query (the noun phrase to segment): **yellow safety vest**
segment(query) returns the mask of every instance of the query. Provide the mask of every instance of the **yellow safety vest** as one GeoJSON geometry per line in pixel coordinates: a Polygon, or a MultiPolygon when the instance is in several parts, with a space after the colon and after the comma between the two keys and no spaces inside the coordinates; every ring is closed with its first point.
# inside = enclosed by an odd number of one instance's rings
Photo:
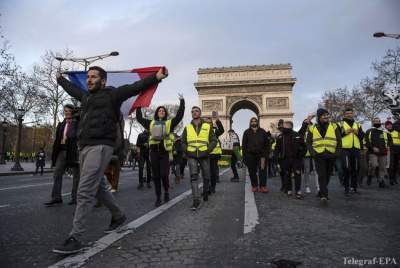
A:
{"type": "Polygon", "coordinates": [[[334,124],[331,123],[330,122],[326,132],[325,137],[322,137],[317,127],[313,125],[312,131],[311,131],[313,135],[313,141],[312,146],[316,153],[320,154],[327,150],[328,152],[335,153],[336,151],[337,144],[337,140],[335,131],[336,127],[334,124]]]}
{"type": "Polygon", "coordinates": [[[394,129],[391,133],[392,138],[393,142],[393,145],[400,145],[400,132],[399,132],[395,130],[394,129]]]}
{"type": "Polygon", "coordinates": [[[221,145],[219,140],[218,139],[217,143],[216,147],[215,147],[211,153],[211,154],[222,155],[222,150],[221,145]]]}
{"type": "MultiPolygon", "coordinates": [[[[352,133],[345,135],[342,139],[342,148],[349,149],[355,147],[353,148],[361,149],[360,141],[357,135],[353,133],[352,133]]],[[[360,127],[358,123],[354,122],[353,125],[354,126],[355,124],[355,127],[351,127],[347,122],[343,121],[342,121],[341,125],[344,131],[344,132],[351,128],[355,129],[355,133],[358,133],[360,127]]]]}
{"type": "Polygon", "coordinates": [[[187,139],[187,151],[191,153],[195,153],[202,152],[206,151],[208,148],[209,140],[209,136],[211,129],[210,124],[206,123],[202,123],[200,131],[198,135],[192,124],[190,124],[186,126],[187,139]]]}
{"type": "MultiPolygon", "coordinates": [[[[173,143],[174,137],[173,133],[170,132],[171,128],[171,120],[169,119],[165,121],[166,131],[166,135],[163,140],[164,147],[167,152],[171,152],[173,148],[173,143]]],[[[149,127],[150,132],[149,141],[149,145],[158,144],[160,144],[160,141],[158,140],[153,139],[151,135],[152,131],[152,127],[153,128],[155,124],[155,120],[152,120],[150,124],[150,129],[149,127]]]]}
{"type": "Polygon", "coordinates": [[[272,150],[275,151],[276,145],[276,141],[274,141],[274,143],[272,145],[272,150]]]}

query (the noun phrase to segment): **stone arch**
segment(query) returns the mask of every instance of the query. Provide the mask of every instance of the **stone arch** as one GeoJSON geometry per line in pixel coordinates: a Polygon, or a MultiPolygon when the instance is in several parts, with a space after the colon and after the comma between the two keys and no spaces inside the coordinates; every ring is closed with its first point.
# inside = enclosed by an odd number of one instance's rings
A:
{"type": "Polygon", "coordinates": [[[240,109],[247,108],[253,111],[258,115],[260,126],[267,130],[276,131],[275,126],[279,119],[289,120],[293,120],[292,103],[292,91],[296,80],[291,73],[292,68],[290,64],[273,64],[269,65],[239,66],[214,68],[202,68],[198,70],[198,81],[194,85],[198,93],[199,101],[199,105],[202,109],[205,116],[210,116],[214,112],[218,112],[220,120],[226,130],[230,128],[232,115],[240,109]]]}
{"type": "Polygon", "coordinates": [[[227,115],[229,115],[229,128],[232,128],[233,121],[232,119],[234,114],[240,110],[243,109],[248,109],[255,113],[259,119],[262,110],[261,109],[257,103],[253,100],[247,98],[243,98],[238,100],[231,104],[229,108],[227,110],[227,115]]]}

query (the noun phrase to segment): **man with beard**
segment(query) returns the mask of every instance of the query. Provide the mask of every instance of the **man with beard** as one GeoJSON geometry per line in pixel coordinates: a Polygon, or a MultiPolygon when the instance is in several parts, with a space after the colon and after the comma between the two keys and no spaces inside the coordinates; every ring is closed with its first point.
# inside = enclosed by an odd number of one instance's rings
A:
{"type": "Polygon", "coordinates": [[[107,233],[111,232],[121,227],[126,220],[126,216],[118,205],[109,189],[104,177],[104,173],[110,161],[116,145],[117,135],[117,123],[119,119],[120,109],[123,102],[129,98],[136,95],[154,85],[158,83],[168,75],[166,68],[161,68],[156,74],[131,84],[122,86],[114,89],[106,86],[107,78],[107,72],[99,66],[94,66],[89,68],[86,81],[88,92],[83,91],[65,78],[59,72],[57,75],[57,81],[69,95],[81,102],[81,117],[78,129],[78,138],[80,165],[80,180],[77,198],[77,206],[74,215],[73,226],[68,238],[61,246],[55,248],[52,252],[63,254],[69,254],[76,253],[84,249],[83,245],[80,241],[86,229],[88,217],[96,202],[96,199],[106,206],[112,214],[110,225],[105,231],[107,233]]]}
{"type": "Polygon", "coordinates": [[[267,193],[269,191],[266,185],[267,185],[266,162],[269,154],[270,146],[270,139],[267,132],[262,128],[259,127],[259,123],[257,117],[250,118],[250,125],[248,129],[244,132],[242,140],[242,146],[243,158],[246,165],[248,169],[251,182],[252,186],[252,192],[257,192],[258,190],[263,193],[267,193]]]}
{"type": "Polygon", "coordinates": [[[352,108],[347,108],[344,112],[342,122],[339,124],[341,129],[342,141],[342,159],[343,181],[345,189],[345,195],[348,196],[350,192],[350,186],[352,193],[357,193],[357,182],[360,164],[360,159],[361,141],[363,140],[364,134],[361,124],[355,122],[354,117],[354,113],[352,108]]]}
{"type": "Polygon", "coordinates": [[[308,129],[307,142],[307,147],[311,155],[315,160],[316,171],[317,171],[320,190],[319,195],[322,204],[326,204],[328,200],[328,186],[333,167],[337,156],[340,152],[341,146],[341,138],[340,131],[336,124],[330,122],[329,113],[326,109],[321,108],[317,110],[317,123],[308,129]]]}
{"type": "Polygon", "coordinates": [[[295,182],[295,197],[298,199],[303,199],[303,196],[301,192],[301,175],[302,161],[306,151],[304,139],[301,135],[294,131],[293,130],[293,123],[290,121],[286,121],[283,123],[282,134],[278,136],[275,150],[281,163],[281,167],[283,171],[284,175],[284,187],[287,191],[288,196],[292,196],[292,175],[294,176],[295,182]]]}

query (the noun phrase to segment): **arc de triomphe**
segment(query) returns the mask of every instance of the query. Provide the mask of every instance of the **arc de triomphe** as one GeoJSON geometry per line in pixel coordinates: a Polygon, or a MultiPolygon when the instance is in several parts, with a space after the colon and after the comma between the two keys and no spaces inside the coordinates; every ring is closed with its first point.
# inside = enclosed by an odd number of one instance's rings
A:
{"type": "Polygon", "coordinates": [[[194,85],[198,92],[199,104],[203,111],[203,116],[211,116],[213,111],[217,111],[226,131],[230,130],[232,123],[231,119],[235,112],[241,109],[249,109],[258,115],[261,127],[272,132],[276,132],[276,125],[279,119],[289,120],[293,120],[292,103],[292,92],[296,79],[292,77],[291,72],[292,68],[290,64],[276,64],[271,65],[239,66],[233,67],[211,68],[200,68],[198,71],[198,80],[194,85]]]}

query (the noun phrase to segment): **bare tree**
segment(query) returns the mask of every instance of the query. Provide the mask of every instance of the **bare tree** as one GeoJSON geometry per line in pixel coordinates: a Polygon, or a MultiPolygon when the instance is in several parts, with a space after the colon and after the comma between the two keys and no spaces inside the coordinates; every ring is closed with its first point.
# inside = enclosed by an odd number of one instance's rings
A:
{"type": "Polygon", "coordinates": [[[0,111],[3,117],[8,118],[8,119],[17,123],[18,118],[17,113],[18,109],[24,109],[25,114],[31,115],[33,113],[42,113],[40,102],[43,97],[34,78],[32,76],[22,72],[20,67],[16,64],[14,56],[10,53],[8,43],[3,36],[1,36],[2,42],[2,46],[0,50],[0,107],[0,111]]]}
{"type": "Polygon", "coordinates": [[[52,133],[54,138],[56,128],[59,121],[59,118],[62,113],[62,108],[69,98],[68,94],[60,87],[58,86],[56,78],[56,74],[59,69],[62,71],[68,70],[72,66],[64,64],[63,68],[61,68],[61,64],[55,59],[56,56],[67,57],[72,57],[73,52],[67,48],[61,53],[56,53],[52,51],[48,50],[41,58],[41,63],[34,66],[34,75],[37,82],[45,97],[42,100],[42,105],[45,110],[50,113],[52,124],[52,133]]]}
{"type": "Polygon", "coordinates": [[[372,119],[378,116],[383,112],[388,111],[388,107],[384,100],[383,94],[384,88],[384,83],[382,83],[380,79],[376,78],[375,79],[365,78],[360,83],[358,91],[357,89],[358,94],[354,102],[357,103],[357,109],[359,109],[360,114],[363,121],[367,120],[368,121],[372,121],[372,119]]]}
{"type": "Polygon", "coordinates": [[[385,86],[398,85],[400,84],[400,47],[395,48],[387,50],[386,54],[380,62],[376,62],[372,64],[373,69],[377,74],[377,78],[380,82],[385,84],[385,86]]]}
{"type": "Polygon", "coordinates": [[[353,108],[356,112],[355,113],[356,118],[359,114],[354,106],[354,97],[355,91],[351,91],[345,88],[332,89],[334,90],[324,91],[320,105],[324,107],[329,111],[332,121],[337,122],[342,119],[343,112],[345,108],[349,107],[353,108]]]}

